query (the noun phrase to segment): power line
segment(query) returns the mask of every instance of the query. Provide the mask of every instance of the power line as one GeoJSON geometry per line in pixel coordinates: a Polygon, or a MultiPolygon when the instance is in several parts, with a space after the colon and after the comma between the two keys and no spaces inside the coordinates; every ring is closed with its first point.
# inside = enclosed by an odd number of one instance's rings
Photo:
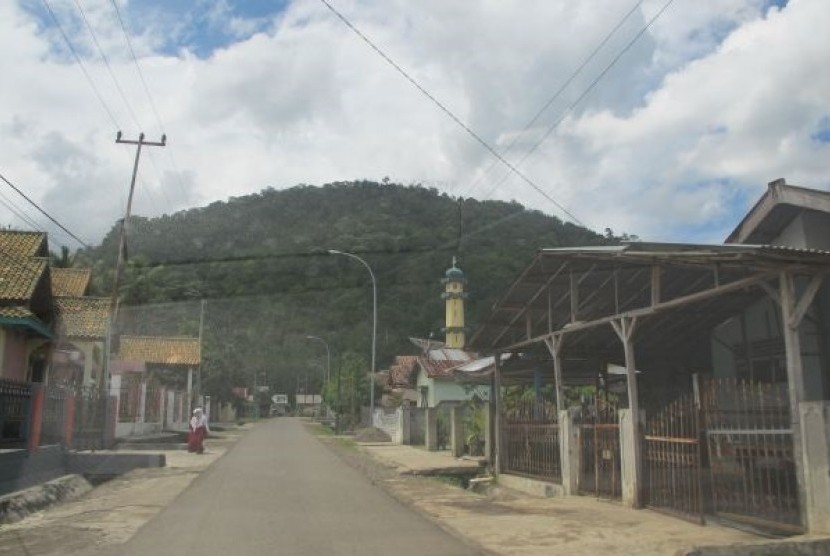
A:
{"type": "Polygon", "coordinates": [[[24,212],[4,194],[0,192],[0,203],[4,206],[15,216],[22,221],[30,226],[33,230],[42,231],[42,226],[37,223],[24,212]]]}
{"type": "Polygon", "coordinates": [[[73,46],[67,35],[60,24],[59,21],[47,0],[42,1],[72,54],[82,71],[93,92],[109,118],[116,128],[120,127],[115,117],[107,104],[104,100],[95,84],[73,46]]]}
{"type": "Polygon", "coordinates": [[[462,121],[450,110],[413,78],[400,66],[387,55],[326,0],[320,0],[325,6],[362,40],[442,111],[494,157],[511,171],[544,197],[556,206],[575,223],[585,226],[576,216],[563,205],[554,199],[533,181],[502,156],[480,136],[462,121]]]}
{"type": "MultiPolygon", "coordinates": [[[[127,97],[109,62],[108,58],[103,50],[79,0],[73,0],[79,12],[105,66],[133,122],[140,130],[141,126],[130,102],[127,97]]],[[[151,192],[149,188],[144,189],[151,203],[155,208],[157,212],[159,212],[155,197],[151,192]]],[[[155,171],[160,183],[161,183],[161,174],[155,162],[155,158],[151,157],[155,171]]],[[[159,187],[169,207],[171,203],[165,192],[163,187],[159,187]]]]}
{"type": "MultiPolygon", "coordinates": [[[[119,24],[123,33],[132,59],[153,113],[157,124],[159,133],[165,134],[165,126],[158,111],[152,94],[142,71],[133,47],[126,24],[118,7],[116,0],[110,0],[116,14],[119,24]]],[[[172,149],[168,149],[167,152],[177,178],[177,184],[183,199],[185,196],[185,189],[178,164],[173,154],[172,149]]],[[[154,159],[151,154],[151,160],[154,161],[154,159]]],[[[153,162],[154,167],[156,162],[153,162]]],[[[161,179],[159,175],[160,184],[161,179]]]]}
{"type": "Polygon", "coordinates": [[[74,3],[78,10],[92,39],[109,74],[120,96],[126,107],[128,112],[136,126],[140,129],[141,126],[121,86],[112,69],[108,59],[102,48],[92,27],[86,16],[85,12],[82,7],[79,0],[74,0],[74,3]]]}
{"type": "Polygon", "coordinates": [[[149,100],[150,105],[161,133],[164,133],[164,127],[162,124],[161,119],[157,110],[148,86],[135,54],[130,37],[118,6],[116,0],[110,0],[126,40],[127,46],[139,76],[145,92],[149,100]]]}
{"type": "Polygon", "coordinates": [[[45,216],[53,223],[59,227],[63,231],[85,248],[89,248],[88,244],[82,240],[63,225],[43,209],[35,202],[31,199],[22,191],[4,176],[0,173],[0,179],[3,181],[36,209],[45,216]]]}
{"type": "MultiPolygon", "coordinates": [[[[504,157],[509,153],[518,141],[521,136],[527,132],[559,97],[582,71],[595,57],[643,2],[645,0],[638,0],[632,7],[605,36],[602,40],[574,71],[570,75],[568,78],[537,112],[501,153],[504,157]]],[[[478,185],[497,163],[493,160],[490,165],[485,171],[473,184],[466,189],[467,195],[478,186],[478,185]]]]}
{"type": "MultiPolygon", "coordinates": [[[[661,8],[640,30],[597,76],[590,84],[563,112],[560,116],[546,131],[539,139],[525,154],[516,164],[517,166],[522,164],[528,157],[536,151],[574,108],[587,96],[612,68],[616,64],[663,13],[671,5],[674,0],[668,0],[661,8]]],[[[507,173],[495,185],[488,194],[488,196],[506,179],[507,173]]]]}

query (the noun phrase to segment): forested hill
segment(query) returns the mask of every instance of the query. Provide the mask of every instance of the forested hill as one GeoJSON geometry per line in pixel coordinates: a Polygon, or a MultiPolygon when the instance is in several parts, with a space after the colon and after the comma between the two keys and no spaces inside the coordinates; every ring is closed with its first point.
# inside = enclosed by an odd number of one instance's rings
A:
{"type": "MultiPolygon", "coordinates": [[[[368,273],[356,260],[326,254],[329,248],[357,253],[371,265],[378,282],[378,369],[385,368],[396,353],[411,352],[408,336],[440,335],[444,317],[440,279],[455,255],[468,280],[467,324],[473,331],[499,295],[524,268],[538,248],[598,244],[607,240],[595,233],[514,203],[453,198],[434,189],[364,181],[330,184],[320,187],[301,185],[285,190],[266,189],[262,192],[156,218],[132,217],[128,242],[129,266],[121,296],[125,305],[143,307],[125,312],[125,328],[134,333],[194,334],[198,331],[199,299],[207,299],[205,314],[205,367],[223,389],[235,381],[248,386],[253,372],[261,370],[275,387],[284,388],[308,371],[308,359],[324,353],[321,345],[306,340],[306,334],[326,337],[336,354],[349,349],[368,357],[371,325],[371,284],[368,273]],[[165,311],[146,308],[163,303],[165,311]]],[[[99,247],[78,254],[77,264],[93,264],[96,291],[109,293],[117,242],[117,228],[113,228],[99,247]]]]}

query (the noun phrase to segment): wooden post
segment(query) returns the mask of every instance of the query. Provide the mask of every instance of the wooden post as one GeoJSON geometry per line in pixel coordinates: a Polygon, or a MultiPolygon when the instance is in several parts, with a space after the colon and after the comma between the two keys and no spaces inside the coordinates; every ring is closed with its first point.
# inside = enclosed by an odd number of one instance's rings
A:
{"type": "Polygon", "coordinates": [[[642,442],[640,428],[640,416],[633,336],[637,321],[636,317],[623,317],[618,321],[611,321],[612,326],[623,344],[625,357],[628,396],[634,449],[631,455],[633,468],[633,478],[634,488],[632,504],[636,509],[642,507],[642,442]]]}
{"type": "Polygon", "coordinates": [[[563,374],[562,376],[563,360],[562,353],[564,341],[564,335],[553,335],[550,339],[545,341],[545,344],[553,358],[554,368],[554,381],[557,410],[561,411],[567,409],[564,407],[565,401],[563,395],[563,374]]]}
{"type": "Polygon", "coordinates": [[[500,363],[501,354],[496,352],[494,358],[494,390],[492,393],[495,403],[494,429],[495,433],[494,458],[495,462],[494,467],[495,474],[498,476],[501,472],[502,438],[502,405],[501,378],[501,361],[500,363]]]}
{"type": "Polygon", "coordinates": [[[800,324],[822,283],[822,277],[818,275],[814,276],[799,300],[795,290],[795,277],[791,272],[781,271],[779,278],[779,294],[782,317],[782,333],[784,338],[790,409],[790,415],[796,473],[802,524],[808,528],[807,497],[804,465],[806,460],[802,438],[800,418],[801,406],[805,396],[802,357],[799,330],[800,324]]]}

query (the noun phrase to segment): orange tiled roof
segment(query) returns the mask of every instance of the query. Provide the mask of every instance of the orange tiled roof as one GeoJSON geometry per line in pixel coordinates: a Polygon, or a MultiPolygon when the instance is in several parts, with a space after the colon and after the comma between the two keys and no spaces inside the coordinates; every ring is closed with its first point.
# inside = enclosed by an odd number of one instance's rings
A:
{"type": "Polygon", "coordinates": [[[5,230],[0,230],[0,253],[20,258],[47,256],[46,241],[46,234],[42,232],[5,230]]]}
{"type": "Polygon", "coordinates": [[[412,373],[419,356],[407,356],[396,356],[394,365],[390,365],[388,381],[391,387],[396,388],[407,387],[411,385],[412,379],[412,373]]]}
{"type": "Polygon", "coordinates": [[[198,365],[201,361],[201,352],[198,338],[182,337],[158,337],[136,336],[120,336],[119,358],[126,361],[141,361],[152,364],[181,365],[191,366],[198,365]]]}
{"type": "Polygon", "coordinates": [[[91,270],[80,268],[53,268],[50,269],[52,294],[55,296],[66,297],[80,297],[86,294],[89,284],[91,276],[91,270]]]}
{"type": "Polygon", "coordinates": [[[39,280],[47,268],[47,260],[43,258],[33,258],[25,259],[0,256],[0,302],[7,301],[28,301],[33,295],[39,280]]]}
{"type": "Polygon", "coordinates": [[[110,303],[109,298],[85,297],[58,297],[54,299],[57,316],[57,328],[61,336],[68,339],[106,339],[107,329],[109,315],[110,303]]]}

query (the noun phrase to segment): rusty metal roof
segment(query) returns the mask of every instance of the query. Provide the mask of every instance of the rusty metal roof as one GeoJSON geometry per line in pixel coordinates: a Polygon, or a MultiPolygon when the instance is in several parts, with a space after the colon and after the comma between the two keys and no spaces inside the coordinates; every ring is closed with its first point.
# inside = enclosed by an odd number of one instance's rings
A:
{"type": "Polygon", "coordinates": [[[143,361],[149,364],[192,366],[200,364],[201,360],[201,350],[198,338],[186,337],[160,337],[138,336],[120,336],[119,359],[127,361],[143,361]]]}
{"type": "Polygon", "coordinates": [[[718,245],[635,242],[623,245],[598,248],[542,249],[494,306],[490,315],[472,337],[470,345],[481,350],[512,349],[532,344],[530,340],[555,333],[573,334],[577,330],[583,330],[569,345],[587,353],[617,341],[610,324],[590,333],[585,327],[604,323],[621,315],[642,315],[650,332],[644,342],[667,345],[681,337],[703,332],[767,294],[758,284],[765,279],[774,280],[782,270],[810,274],[830,272],[830,252],[777,246],[732,244],[718,245]],[[673,316],[665,316],[668,306],[652,312],[652,272],[659,270],[659,302],[690,298],[689,304],[672,312],[673,316]],[[702,294],[717,290],[728,294],[702,294]],[[571,294],[572,288],[579,292],[575,299],[571,294]]]}
{"type": "Polygon", "coordinates": [[[91,277],[91,270],[82,268],[54,268],[50,268],[52,295],[62,297],[79,297],[84,296],[87,292],[91,277]]]}
{"type": "Polygon", "coordinates": [[[470,362],[476,358],[475,354],[471,352],[454,348],[441,348],[429,350],[425,355],[418,356],[417,361],[420,366],[429,378],[447,377],[452,375],[452,370],[459,365],[470,362]]]}
{"type": "Polygon", "coordinates": [[[106,298],[88,297],[59,297],[54,299],[57,316],[57,326],[60,336],[69,339],[95,339],[100,340],[106,338],[110,306],[110,300],[106,298]]]}
{"type": "Polygon", "coordinates": [[[47,235],[43,232],[7,230],[0,230],[0,253],[19,258],[44,257],[48,255],[48,250],[46,242],[47,235]]]}

